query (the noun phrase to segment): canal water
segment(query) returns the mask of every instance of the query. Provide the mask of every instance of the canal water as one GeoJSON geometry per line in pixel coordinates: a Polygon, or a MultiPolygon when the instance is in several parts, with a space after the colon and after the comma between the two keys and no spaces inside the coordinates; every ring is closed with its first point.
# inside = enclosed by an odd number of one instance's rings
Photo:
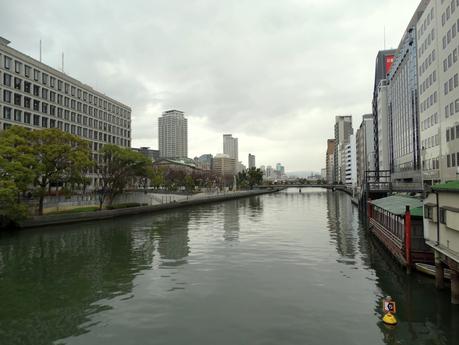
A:
{"type": "Polygon", "coordinates": [[[221,345],[250,344],[459,344],[459,307],[450,306],[448,291],[436,292],[433,279],[416,274],[407,276],[363,227],[356,209],[345,194],[317,189],[290,189],[280,193],[142,216],[25,231],[0,236],[0,344],[95,344],[99,345],[156,344],[217,344],[221,345]],[[381,323],[381,298],[390,294],[397,303],[399,325],[391,329],[381,323]]]}

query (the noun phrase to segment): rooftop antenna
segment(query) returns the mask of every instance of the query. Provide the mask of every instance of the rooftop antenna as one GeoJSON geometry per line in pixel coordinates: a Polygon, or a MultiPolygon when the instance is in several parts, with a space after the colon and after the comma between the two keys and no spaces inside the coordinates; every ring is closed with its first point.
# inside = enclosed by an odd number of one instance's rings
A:
{"type": "Polygon", "coordinates": [[[61,67],[62,73],[64,73],[64,52],[62,52],[61,67]]]}
{"type": "Polygon", "coordinates": [[[384,50],[386,50],[386,29],[384,25],[384,50]]]}
{"type": "Polygon", "coordinates": [[[39,47],[39,61],[42,62],[42,41],[40,38],[39,47]]]}

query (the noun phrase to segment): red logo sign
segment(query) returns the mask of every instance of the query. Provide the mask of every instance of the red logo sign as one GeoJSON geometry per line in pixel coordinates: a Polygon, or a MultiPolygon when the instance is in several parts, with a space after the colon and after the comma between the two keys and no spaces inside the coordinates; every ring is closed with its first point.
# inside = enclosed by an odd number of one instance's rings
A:
{"type": "Polygon", "coordinates": [[[394,61],[394,57],[393,55],[389,55],[385,57],[386,74],[387,75],[389,74],[391,67],[394,61]]]}

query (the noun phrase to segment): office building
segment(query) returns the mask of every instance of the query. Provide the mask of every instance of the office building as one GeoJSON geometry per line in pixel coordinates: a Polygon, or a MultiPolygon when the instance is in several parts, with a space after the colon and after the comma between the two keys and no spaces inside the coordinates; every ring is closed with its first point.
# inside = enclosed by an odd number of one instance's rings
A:
{"type": "Polygon", "coordinates": [[[380,160],[380,154],[388,154],[389,147],[387,143],[380,143],[379,139],[384,138],[383,133],[379,133],[385,129],[380,127],[388,124],[388,112],[382,112],[387,106],[387,100],[380,94],[386,90],[381,88],[382,84],[387,83],[386,79],[389,73],[394,60],[394,57],[396,50],[384,50],[378,52],[375,64],[375,74],[373,92],[372,108],[373,128],[374,132],[373,136],[374,142],[374,150],[375,170],[387,170],[390,168],[384,169],[380,168],[379,164],[380,160]]]}
{"type": "Polygon", "coordinates": [[[459,1],[453,1],[431,0],[426,2],[425,9],[416,26],[419,45],[418,54],[418,71],[420,132],[423,179],[424,183],[429,185],[456,179],[459,165],[459,64],[459,1]]]}
{"type": "Polygon", "coordinates": [[[249,153],[248,158],[248,165],[249,169],[257,167],[256,166],[255,157],[256,156],[249,153]]]}
{"type": "Polygon", "coordinates": [[[339,183],[344,183],[345,171],[345,148],[349,141],[350,135],[353,135],[352,118],[351,114],[344,116],[336,116],[336,120],[334,129],[335,135],[335,142],[334,165],[333,181],[339,183]]]}
{"type": "Polygon", "coordinates": [[[212,170],[219,175],[224,177],[233,176],[234,176],[236,168],[236,161],[228,155],[226,154],[217,154],[213,159],[213,165],[212,170]]]}
{"type": "Polygon", "coordinates": [[[345,146],[345,173],[344,182],[346,186],[353,189],[356,187],[357,179],[357,173],[356,150],[356,138],[354,134],[349,137],[349,142],[345,146]]]}
{"type": "Polygon", "coordinates": [[[174,110],[169,110],[164,112],[158,120],[158,133],[160,157],[163,158],[187,158],[188,154],[188,130],[187,121],[182,111],[174,110]]]}
{"type": "Polygon", "coordinates": [[[329,139],[327,140],[326,161],[326,175],[325,179],[328,184],[332,184],[334,181],[334,161],[335,143],[335,139],[329,139]]]}
{"type": "MultiPolygon", "coordinates": [[[[403,35],[395,54],[395,58],[388,76],[388,101],[390,132],[389,144],[390,148],[391,178],[394,186],[400,185],[409,186],[414,189],[418,189],[422,187],[421,174],[420,139],[419,130],[418,73],[417,69],[418,61],[418,46],[416,25],[425,8],[427,1],[422,1],[409,23],[403,35]]],[[[432,105],[438,101],[438,94],[434,100],[432,96],[432,105]]]]}
{"type": "Polygon", "coordinates": [[[151,149],[148,147],[142,147],[138,148],[132,148],[133,151],[140,153],[146,157],[153,162],[158,160],[159,158],[159,150],[155,150],[151,149]]]}
{"type": "Polygon", "coordinates": [[[362,116],[362,121],[356,133],[356,137],[357,179],[357,185],[361,190],[363,186],[365,182],[366,172],[369,171],[375,171],[375,158],[376,156],[374,152],[374,121],[372,114],[368,114],[362,116]]]}
{"type": "Polygon", "coordinates": [[[238,138],[234,138],[233,139],[232,134],[224,134],[223,137],[223,153],[229,155],[229,157],[235,160],[235,162],[238,162],[238,138]]]}
{"type": "MultiPolygon", "coordinates": [[[[78,136],[88,141],[92,149],[93,158],[96,162],[103,163],[99,153],[104,144],[113,144],[129,148],[131,144],[131,108],[109,97],[87,85],[65,74],[10,47],[10,42],[0,36],[0,130],[6,129],[13,125],[21,126],[32,129],[56,128],[78,136]]],[[[91,187],[97,186],[99,181],[95,172],[87,175],[91,180],[91,187]]]]}
{"type": "MultiPolygon", "coordinates": [[[[377,126],[377,130],[374,131],[376,145],[375,146],[375,170],[379,172],[383,176],[387,176],[386,173],[390,171],[391,164],[390,163],[390,150],[391,146],[389,141],[390,135],[390,130],[389,113],[387,93],[388,87],[388,83],[387,79],[382,79],[378,85],[377,98],[377,122],[372,124],[377,126]]],[[[382,182],[389,182],[387,181],[379,180],[382,182]]]]}

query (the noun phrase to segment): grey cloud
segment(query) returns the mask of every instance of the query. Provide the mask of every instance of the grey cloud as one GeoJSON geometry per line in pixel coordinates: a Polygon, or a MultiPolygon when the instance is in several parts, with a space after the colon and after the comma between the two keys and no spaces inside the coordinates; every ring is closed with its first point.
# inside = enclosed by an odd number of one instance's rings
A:
{"type": "Polygon", "coordinates": [[[385,24],[394,35],[389,41],[396,45],[419,0],[397,1],[357,0],[254,0],[250,1],[172,0],[133,0],[129,1],[83,0],[78,1],[40,0],[8,2],[0,13],[0,34],[11,40],[13,47],[36,57],[38,53],[38,39],[43,39],[44,62],[59,67],[61,50],[65,51],[67,73],[133,108],[133,144],[157,146],[156,121],[161,112],[169,108],[177,108],[187,112],[190,130],[203,146],[190,145],[192,156],[209,151],[210,143],[215,154],[222,142],[213,142],[225,131],[240,136],[241,158],[250,151],[255,153],[259,164],[273,164],[280,160],[291,170],[319,170],[324,164],[324,152],[327,138],[332,136],[334,115],[351,112],[356,119],[370,111],[373,65],[377,50],[382,48],[382,29],[385,24]],[[205,123],[207,128],[195,128],[192,123],[205,123]]]}

